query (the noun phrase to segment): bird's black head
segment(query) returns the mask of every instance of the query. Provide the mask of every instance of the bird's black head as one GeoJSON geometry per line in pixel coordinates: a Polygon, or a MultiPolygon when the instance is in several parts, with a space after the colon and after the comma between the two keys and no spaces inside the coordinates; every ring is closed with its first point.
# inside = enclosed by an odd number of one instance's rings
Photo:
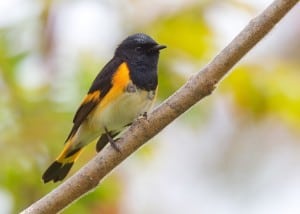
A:
{"type": "Polygon", "coordinates": [[[159,55],[159,51],[167,46],[160,45],[150,37],[145,34],[139,33],[130,36],[125,39],[118,47],[115,52],[115,57],[120,59],[126,62],[130,69],[130,75],[133,82],[136,86],[142,89],[149,90],[156,90],[158,80],[157,75],[157,67],[159,55]]]}
{"type": "Polygon", "coordinates": [[[160,45],[149,36],[145,34],[139,33],[131,35],[124,40],[122,42],[118,47],[115,52],[115,56],[119,57],[127,61],[129,61],[133,59],[138,61],[142,60],[146,57],[153,57],[157,56],[158,59],[159,51],[162,49],[167,47],[163,45],[160,45]]]}

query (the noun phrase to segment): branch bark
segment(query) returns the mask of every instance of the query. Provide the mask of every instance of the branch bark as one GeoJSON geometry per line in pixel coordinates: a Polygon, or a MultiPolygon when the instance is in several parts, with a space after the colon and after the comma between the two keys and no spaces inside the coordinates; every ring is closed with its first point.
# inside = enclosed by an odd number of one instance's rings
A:
{"type": "Polygon", "coordinates": [[[102,179],[114,168],[151,138],[160,132],[166,126],[200,100],[212,93],[216,85],[222,78],[254,45],[258,43],[293,6],[297,4],[298,0],[276,0],[258,16],[251,21],[234,39],[230,44],[226,47],[205,67],[197,74],[193,76],[177,91],[149,114],[147,119],[144,118],[136,120],[117,143],[122,153],[115,152],[115,150],[109,146],[105,148],[75,174],[51,192],[21,212],[24,214],[30,213],[43,214],[56,213],[61,210],[80,197],[97,186],[102,179]]]}

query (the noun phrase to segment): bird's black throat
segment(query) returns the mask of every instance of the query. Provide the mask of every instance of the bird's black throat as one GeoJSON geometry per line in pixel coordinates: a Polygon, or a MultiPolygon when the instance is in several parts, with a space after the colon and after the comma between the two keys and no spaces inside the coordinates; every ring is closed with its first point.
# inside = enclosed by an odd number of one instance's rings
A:
{"type": "Polygon", "coordinates": [[[155,90],[157,88],[158,80],[157,69],[158,57],[158,53],[157,56],[153,56],[149,57],[145,60],[139,60],[141,61],[133,60],[128,62],[128,64],[130,72],[130,76],[132,80],[133,84],[135,84],[138,88],[149,91],[155,90]]]}

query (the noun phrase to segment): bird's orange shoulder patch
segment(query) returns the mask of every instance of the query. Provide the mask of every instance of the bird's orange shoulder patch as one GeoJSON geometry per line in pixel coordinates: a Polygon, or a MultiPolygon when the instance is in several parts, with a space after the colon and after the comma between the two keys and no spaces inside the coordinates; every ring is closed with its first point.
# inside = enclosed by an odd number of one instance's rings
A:
{"type": "Polygon", "coordinates": [[[130,80],[129,73],[129,69],[127,63],[123,62],[118,68],[114,75],[113,76],[112,82],[113,88],[116,87],[122,88],[126,87],[128,83],[130,80]]]}
{"type": "Polygon", "coordinates": [[[124,62],[120,64],[120,65],[114,74],[111,82],[112,86],[108,93],[107,93],[101,101],[100,103],[100,107],[104,107],[105,106],[111,102],[124,92],[124,90],[131,81],[130,79],[129,70],[127,63],[124,62]]]}

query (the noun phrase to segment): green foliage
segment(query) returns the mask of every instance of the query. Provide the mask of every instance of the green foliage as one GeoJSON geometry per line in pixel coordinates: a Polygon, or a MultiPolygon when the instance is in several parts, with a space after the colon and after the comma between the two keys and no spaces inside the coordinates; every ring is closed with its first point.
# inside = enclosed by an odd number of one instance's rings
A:
{"type": "Polygon", "coordinates": [[[209,26],[205,21],[203,14],[204,14],[202,7],[193,6],[193,7],[184,9],[175,14],[168,17],[160,17],[157,21],[153,23],[150,27],[149,33],[159,40],[162,44],[166,44],[168,47],[168,56],[176,57],[173,55],[179,54],[182,58],[183,54],[196,60],[208,58],[214,51],[212,38],[213,34],[209,26]]]}
{"type": "Polygon", "coordinates": [[[236,103],[241,109],[242,111],[246,111],[257,118],[264,117],[270,115],[276,116],[291,125],[300,126],[300,87],[299,82],[300,76],[298,66],[297,64],[280,62],[280,64],[273,62],[271,67],[248,65],[239,66],[221,83],[220,90],[232,95],[236,103]]]}

